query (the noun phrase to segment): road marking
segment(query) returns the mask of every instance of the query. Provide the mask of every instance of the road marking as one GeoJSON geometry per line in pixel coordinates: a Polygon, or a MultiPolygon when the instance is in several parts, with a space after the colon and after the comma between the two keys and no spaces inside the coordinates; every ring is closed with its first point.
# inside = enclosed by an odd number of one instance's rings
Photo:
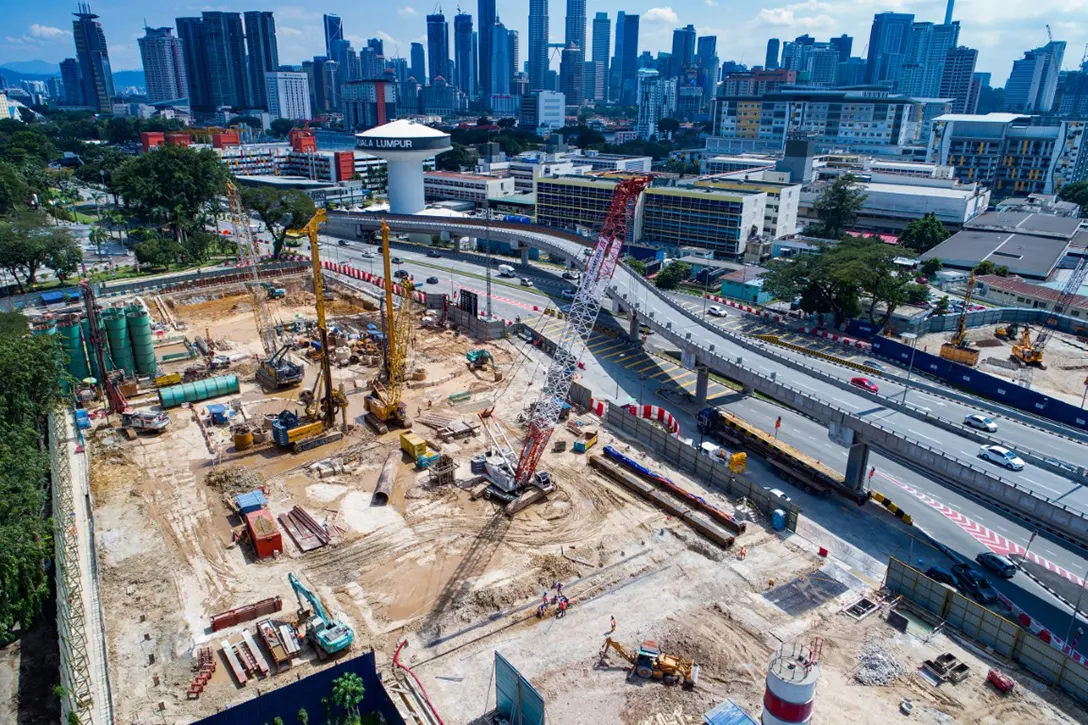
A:
{"type": "MultiPolygon", "coordinates": [[[[633,372],[640,372],[642,371],[658,365],[659,361],[656,359],[651,357],[647,357],[648,362],[649,363],[641,367],[633,370],[633,372]]],[[[637,361],[632,363],[632,366],[637,363],[637,361]]]]}
{"type": "Polygon", "coordinates": [[[940,441],[929,436],[921,433],[911,428],[907,428],[908,432],[912,433],[920,437],[934,442],[935,443],[940,443],[940,441]]]}

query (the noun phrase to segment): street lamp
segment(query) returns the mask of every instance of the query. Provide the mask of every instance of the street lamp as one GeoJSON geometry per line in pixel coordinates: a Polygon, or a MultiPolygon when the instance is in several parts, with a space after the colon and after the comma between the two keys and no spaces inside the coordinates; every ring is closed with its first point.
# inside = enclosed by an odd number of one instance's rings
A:
{"type": "MultiPolygon", "coordinates": [[[[1082,581],[1079,594],[1077,600],[1074,610],[1072,614],[1068,630],[1064,641],[1068,644],[1073,631],[1080,608],[1085,589],[1088,585],[1088,581],[1082,581]]],[[[1072,646],[1069,647],[1072,653],[1072,646]]],[[[1086,572],[1086,577],[1088,577],[1088,572],[1086,572]]]]}
{"type": "Polygon", "coordinates": [[[918,335],[914,333],[902,333],[900,337],[911,342],[912,348],[908,370],[908,374],[903,391],[903,403],[905,403],[913,369],[913,365],[918,339],[918,335]]]}

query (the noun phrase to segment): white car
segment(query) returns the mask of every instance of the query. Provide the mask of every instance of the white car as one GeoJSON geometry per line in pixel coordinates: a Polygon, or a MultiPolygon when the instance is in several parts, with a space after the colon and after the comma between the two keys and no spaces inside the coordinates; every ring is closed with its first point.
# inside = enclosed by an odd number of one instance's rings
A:
{"type": "Polygon", "coordinates": [[[371,250],[365,250],[362,254],[363,259],[364,258],[374,258],[377,256],[375,252],[371,250]]]}
{"type": "Polygon", "coordinates": [[[776,496],[788,502],[792,502],[792,499],[780,489],[764,487],[767,492],[776,496]]]}
{"type": "Polygon", "coordinates": [[[964,425],[989,432],[997,432],[997,424],[989,417],[979,414],[972,414],[965,417],[963,421],[964,425]]]}
{"type": "Polygon", "coordinates": [[[522,277],[520,280],[520,285],[524,287],[534,287],[533,281],[526,277],[522,277]]]}
{"type": "Polygon", "coordinates": [[[994,445],[989,445],[980,447],[979,457],[985,460],[1001,465],[1010,470],[1017,471],[1023,470],[1025,466],[1024,461],[1018,457],[1015,452],[1002,446],[994,445]]]}
{"type": "Polygon", "coordinates": [[[575,296],[575,291],[571,289],[563,289],[561,292],[561,296],[568,299],[573,299],[575,296]]]}
{"type": "Polygon", "coordinates": [[[707,313],[712,316],[719,317],[727,317],[728,315],[727,311],[723,308],[718,306],[712,306],[708,308],[707,313]]]}

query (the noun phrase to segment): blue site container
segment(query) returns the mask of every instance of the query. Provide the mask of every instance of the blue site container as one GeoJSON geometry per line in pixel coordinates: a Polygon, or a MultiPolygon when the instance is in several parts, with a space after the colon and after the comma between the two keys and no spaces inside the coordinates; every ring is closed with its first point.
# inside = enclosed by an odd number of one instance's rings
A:
{"type": "Polygon", "coordinates": [[[246,514],[256,510],[262,509],[267,506],[267,499],[264,493],[259,490],[255,490],[238,494],[234,498],[237,507],[242,514],[246,514]]]}

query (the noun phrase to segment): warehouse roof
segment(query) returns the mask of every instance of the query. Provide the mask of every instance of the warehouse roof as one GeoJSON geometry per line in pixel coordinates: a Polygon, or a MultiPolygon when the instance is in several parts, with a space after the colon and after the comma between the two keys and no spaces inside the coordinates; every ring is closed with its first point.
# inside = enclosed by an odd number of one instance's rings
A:
{"type": "Polygon", "coordinates": [[[987,212],[965,223],[965,228],[1001,231],[1014,231],[1019,233],[1036,234],[1051,236],[1062,236],[1068,240],[1080,229],[1081,220],[1077,218],[1064,217],[1048,214],[1013,211],[998,211],[996,212],[987,212]]]}
{"type": "Polygon", "coordinates": [[[1068,239],[1017,233],[988,231],[966,228],[920,256],[922,260],[938,257],[948,268],[971,269],[984,260],[988,260],[999,266],[1006,265],[1012,274],[1044,280],[1057,265],[1069,245],[1068,239]]]}

